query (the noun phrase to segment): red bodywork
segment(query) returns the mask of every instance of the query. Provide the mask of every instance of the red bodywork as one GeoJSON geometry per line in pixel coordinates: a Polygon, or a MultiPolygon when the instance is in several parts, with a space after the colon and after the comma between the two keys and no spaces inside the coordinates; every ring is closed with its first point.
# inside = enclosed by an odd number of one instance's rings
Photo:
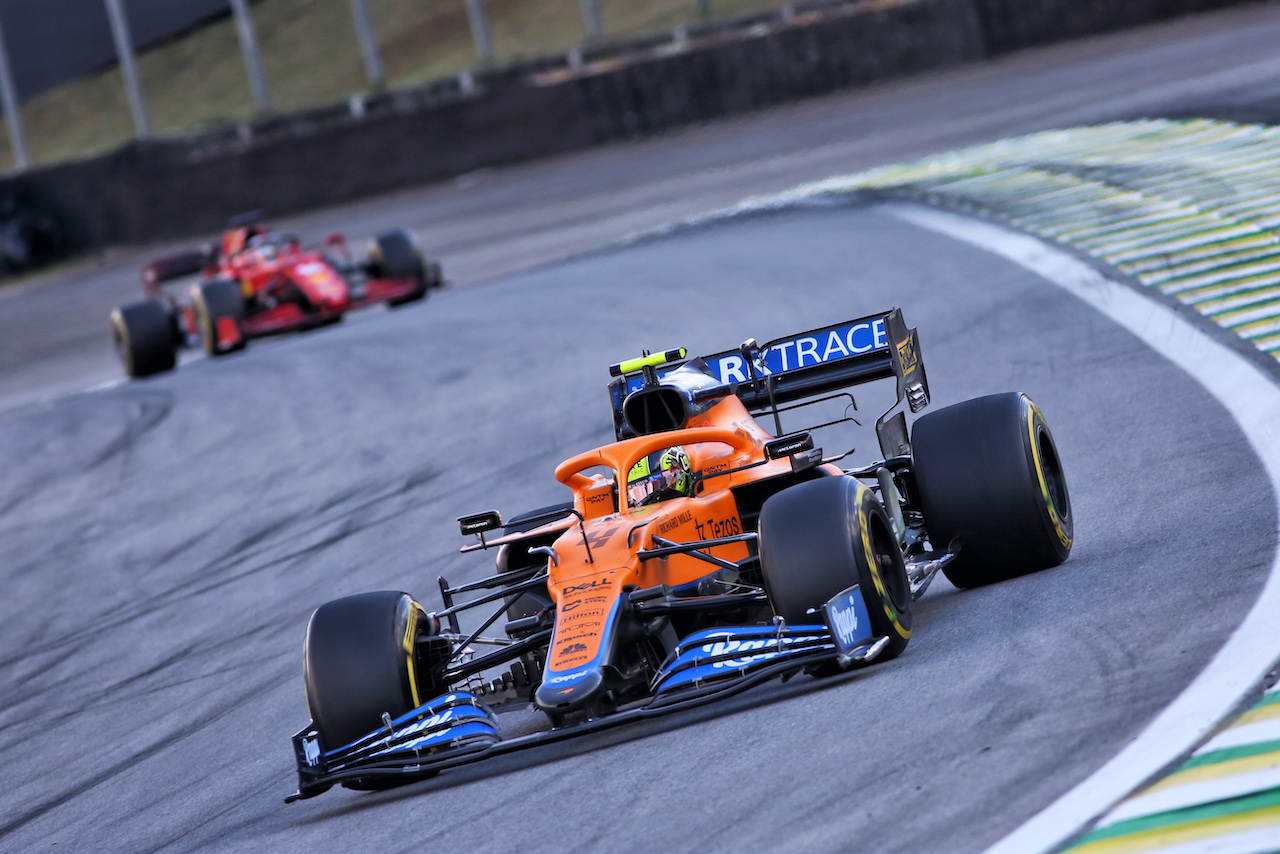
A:
{"type": "MultiPolygon", "coordinates": [[[[336,320],[348,311],[406,297],[422,286],[420,282],[409,278],[360,278],[361,289],[354,291],[349,277],[355,266],[349,265],[348,275],[343,275],[328,256],[316,250],[304,250],[297,239],[288,235],[273,236],[260,226],[232,228],[225,233],[215,258],[201,272],[202,282],[225,280],[238,282],[246,302],[245,316],[238,326],[233,323],[221,324],[217,330],[221,345],[236,345],[241,338],[251,338],[318,326],[336,320]],[[253,238],[272,237],[272,241],[256,246],[253,238]]],[[[195,309],[188,303],[181,306],[182,323],[189,338],[198,337],[195,309]]],[[[151,297],[164,298],[159,278],[150,266],[143,271],[144,286],[151,297]]],[[[333,234],[325,241],[348,257],[349,252],[342,234],[333,234]]]]}

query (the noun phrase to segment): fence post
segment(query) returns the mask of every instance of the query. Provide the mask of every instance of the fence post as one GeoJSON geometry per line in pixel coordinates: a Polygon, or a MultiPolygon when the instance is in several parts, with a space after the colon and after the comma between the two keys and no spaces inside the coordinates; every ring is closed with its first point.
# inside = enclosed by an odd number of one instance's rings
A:
{"type": "Polygon", "coordinates": [[[382,88],[385,82],[383,70],[381,66],[376,36],[365,0],[350,0],[354,20],[368,81],[373,88],[378,89],[382,88]]]}
{"type": "Polygon", "coordinates": [[[601,14],[599,7],[598,0],[579,0],[584,20],[585,29],[590,41],[602,41],[605,37],[605,31],[601,14]]]}
{"type": "Polygon", "coordinates": [[[475,46],[483,64],[488,65],[494,64],[496,58],[493,44],[487,20],[481,0],[465,0],[469,20],[475,46]]]}
{"type": "Polygon", "coordinates": [[[3,109],[16,170],[25,170],[29,163],[16,88],[13,78],[2,26],[0,26],[0,103],[3,109]]]}
{"type": "Polygon", "coordinates": [[[127,96],[138,138],[146,139],[151,136],[151,129],[146,107],[136,69],[133,48],[127,20],[121,0],[105,0],[113,38],[123,77],[127,96]]]}
{"type": "Polygon", "coordinates": [[[246,0],[229,0],[232,8],[254,99],[259,111],[268,112],[272,109],[264,73],[262,67],[252,22],[246,0]]]}

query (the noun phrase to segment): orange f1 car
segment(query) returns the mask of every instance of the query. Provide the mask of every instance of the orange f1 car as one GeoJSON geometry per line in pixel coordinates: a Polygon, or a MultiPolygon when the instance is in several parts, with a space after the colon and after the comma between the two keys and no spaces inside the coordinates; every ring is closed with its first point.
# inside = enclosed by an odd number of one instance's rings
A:
{"type": "Polygon", "coordinates": [[[304,647],[304,682],[312,721],[293,738],[300,785],[288,800],[311,797],[337,784],[357,789],[379,788],[432,775],[441,769],[722,698],[765,681],[803,672],[821,677],[896,657],[907,647],[913,628],[912,605],[940,570],[958,588],[985,584],[1060,564],[1072,548],[1073,527],[1067,485],[1049,427],[1037,406],[1025,395],[1011,392],[973,399],[917,418],[908,432],[905,408],[917,413],[930,402],[917,336],[897,309],[758,345],[751,339],[734,351],[688,360],[680,349],[614,365],[610,388],[617,442],[563,461],[554,476],[572,492],[572,501],[506,521],[494,510],[459,518],[461,531],[480,540],[462,550],[496,549],[497,574],[456,587],[439,578],[443,608],[430,613],[406,592],[374,592],[330,601],[312,614],[304,647]],[[846,471],[814,444],[812,432],[833,422],[783,435],[780,414],[848,395],[846,387],[881,379],[896,380],[897,401],[875,424],[882,459],[846,471]],[[549,729],[506,738],[498,710],[530,702],[549,717],[549,729]],[[458,614],[486,605],[494,612],[464,632],[458,614]],[[768,415],[773,434],[754,418],[768,415]]]}
{"type": "Polygon", "coordinates": [[[431,288],[442,285],[440,266],[425,260],[412,233],[402,229],[381,234],[369,244],[365,259],[354,258],[341,232],[326,238],[326,251],[304,250],[295,234],[272,232],[252,218],[231,224],[219,245],[160,258],[143,267],[142,278],[147,299],[112,311],[113,344],[128,376],[141,377],[174,369],[180,348],[201,347],[209,356],[220,356],[243,348],[250,338],[321,326],[339,321],[347,311],[379,303],[397,306],[423,299],[431,288]],[[185,302],[164,289],[164,283],[200,274],[200,281],[190,287],[185,302]]]}

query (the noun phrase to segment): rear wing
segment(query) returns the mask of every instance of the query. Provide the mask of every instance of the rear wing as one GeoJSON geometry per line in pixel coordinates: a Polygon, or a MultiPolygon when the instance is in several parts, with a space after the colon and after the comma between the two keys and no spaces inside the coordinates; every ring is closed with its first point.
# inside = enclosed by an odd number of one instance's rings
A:
{"type": "MultiPolygon", "coordinates": [[[[898,386],[895,407],[905,400],[914,414],[929,404],[928,385],[916,330],[907,328],[899,308],[888,312],[871,315],[770,341],[762,346],[750,339],[738,348],[693,360],[669,363],[652,373],[659,385],[665,377],[683,366],[699,362],[712,379],[712,387],[690,392],[697,401],[736,394],[754,416],[774,412],[779,406],[825,395],[852,386],[894,377],[898,386]]],[[[619,439],[634,435],[623,416],[623,403],[628,395],[646,386],[646,371],[638,370],[623,374],[609,384],[616,433],[619,439]]],[[[884,447],[883,418],[877,425],[884,447]]],[[[905,416],[901,428],[905,435],[905,416]]]]}
{"type": "Polygon", "coordinates": [[[208,266],[216,263],[217,255],[212,246],[205,246],[201,248],[165,256],[151,261],[142,268],[141,274],[144,290],[149,297],[154,299],[163,297],[162,285],[166,282],[199,274],[208,266]]]}

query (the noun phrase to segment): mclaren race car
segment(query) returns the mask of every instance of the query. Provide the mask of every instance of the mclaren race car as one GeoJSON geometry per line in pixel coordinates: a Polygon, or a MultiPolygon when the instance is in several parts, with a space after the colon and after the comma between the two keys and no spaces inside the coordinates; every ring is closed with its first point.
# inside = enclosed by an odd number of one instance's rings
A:
{"type": "Polygon", "coordinates": [[[220,356],[243,348],[249,339],[282,332],[312,328],[339,321],[347,311],[378,303],[396,306],[424,299],[430,289],[442,285],[440,265],[426,262],[413,235],[402,229],[381,234],[369,244],[365,257],[356,259],[341,232],[327,236],[325,251],[303,249],[295,234],[272,232],[254,219],[233,222],[219,245],[168,256],[149,263],[141,270],[146,300],[118,308],[110,314],[114,346],[128,376],[141,377],[174,369],[180,348],[201,347],[209,356],[220,356]],[[197,275],[201,278],[187,290],[187,299],[180,300],[164,288],[164,283],[197,275]]]}
{"type": "Polygon", "coordinates": [[[430,612],[406,592],[372,592],[327,602],[311,616],[304,645],[304,681],[311,722],[293,738],[300,787],[288,800],[317,796],[335,784],[367,790],[423,778],[446,768],[726,697],[761,682],[805,673],[821,678],[902,654],[913,632],[913,604],[940,570],[958,588],[987,584],[1062,563],[1072,547],[1073,525],[1067,486],[1049,426],[1034,402],[1019,392],[977,398],[917,417],[908,432],[905,408],[917,414],[930,400],[918,339],[897,309],[758,345],[751,339],[735,350],[695,359],[676,349],[613,365],[610,391],[617,441],[560,463],[554,476],[572,491],[572,502],[505,520],[492,510],[460,517],[461,533],[479,538],[461,551],[496,550],[496,575],[456,586],[438,579],[442,606],[430,612]],[[780,414],[831,401],[853,403],[848,387],[880,379],[896,381],[896,402],[875,423],[882,459],[847,471],[815,444],[812,432],[829,423],[782,435],[780,414]],[[549,719],[540,732],[505,734],[499,711],[531,704],[549,719]],[[486,606],[493,611],[463,629],[459,614],[486,606]]]}

